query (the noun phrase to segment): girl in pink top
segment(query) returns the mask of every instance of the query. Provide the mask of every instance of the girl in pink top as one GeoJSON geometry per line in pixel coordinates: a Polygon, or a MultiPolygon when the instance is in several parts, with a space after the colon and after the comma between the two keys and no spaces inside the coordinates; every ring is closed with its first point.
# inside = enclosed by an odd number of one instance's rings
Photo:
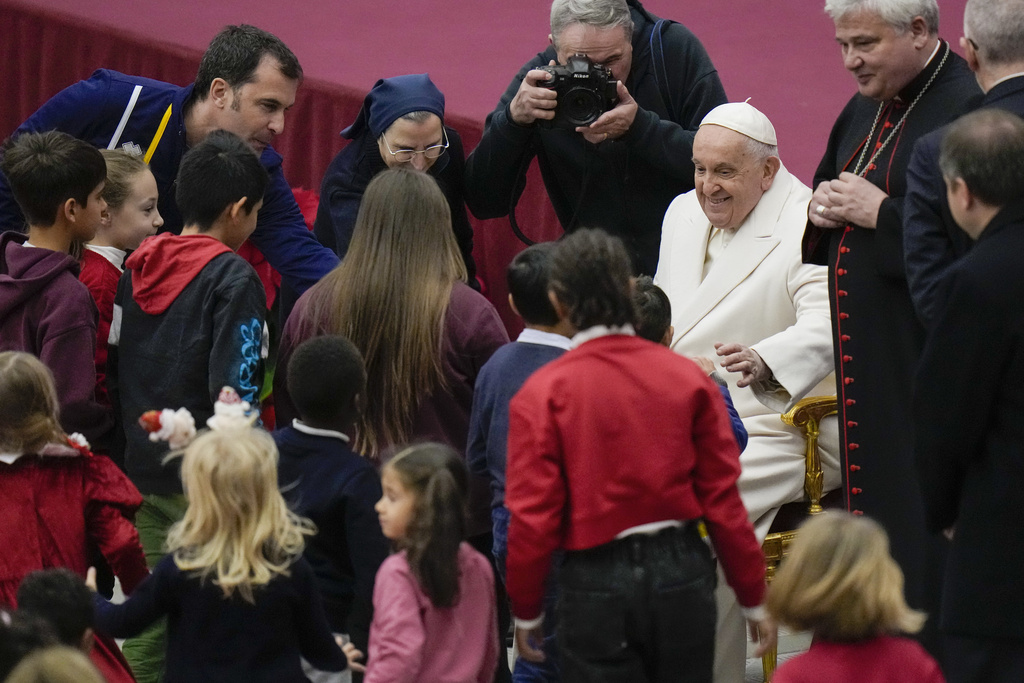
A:
{"type": "Polygon", "coordinates": [[[831,511],[812,518],[801,527],[789,555],[769,589],[767,603],[768,611],[781,622],[797,629],[813,631],[814,637],[809,651],[786,662],[775,672],[772,683],[855,683],[946,683],[939,666],[919,643],[898,634],[919,632],[927,616],[909,608],[903,596],[904,575],[889,553],[889,542],[884,530],[872,519],[831,511]]]}
{"type": "Polygon", "coordinates": [[[366,683],[427,681],[449,683],[492,682],[498,659],[498,645],[492,634],[496,631],[496,603],[492,571],[486,559],[461,540],[464,534],[467,473],[461,458],[448,446],[427,443],[409,447],[390,460],[382,470],[383,495],[376,507],[384,536],[392,540],[399,551],[386,560],[377,573],[373,597],[374,615],[370,635],[366,683]]]}

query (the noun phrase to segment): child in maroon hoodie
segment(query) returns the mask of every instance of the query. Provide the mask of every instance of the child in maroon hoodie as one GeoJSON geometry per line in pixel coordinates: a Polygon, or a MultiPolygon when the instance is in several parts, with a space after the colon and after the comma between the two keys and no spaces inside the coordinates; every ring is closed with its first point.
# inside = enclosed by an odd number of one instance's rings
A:
{"type": "MultiPolygon", "coordinates": [[[[262,340],[266,307],[264,290],[254,269],[235,252],[255,227],[268,177],[251,147],[233,134],[217,130],[185,155],[176,182],[176,200],[185,225],[180,235],[166,233],[147,238],[127,260],[115,299],[108,352],[107,386],[115,407],[119,407],[126,436],[125,466],[128,474],[145,498],[136,519],[148,563],[152,567],[162,558],[167,529],[183,515],[186,506],[177,462],[164,464],[168,446],[151,441],[137,421],[144,411],[171,406],[188,408],[199,425],[214,415],[214,404],[223,386],[229,386],[256,409],[263,379],[262,340]]],[[[124,650],[139,680],[148,679],[162,658],[162,637],[151,633],[127,641],[124,650]]]]}
{"type": "Polygon", "coordinates": [[[113,423],[110,411],[95,402],[95,366],[96,308],[86,287],[78,281],[79,266],[69,254],[73,243],[92,240],[106,205],[101,197],[106,173],[104,158],[95,148],[64,133],[51,132],[21,135],[6,145],[0,166],[27,221],[27,234],[21,234],[21,225],[0,226],[11,231],[0,236],[0,351],[25,351],[38,357],[53,372],[60,404],[62,426],[66,432],[80,432],[94,445],[103,445],[113,423]]]}

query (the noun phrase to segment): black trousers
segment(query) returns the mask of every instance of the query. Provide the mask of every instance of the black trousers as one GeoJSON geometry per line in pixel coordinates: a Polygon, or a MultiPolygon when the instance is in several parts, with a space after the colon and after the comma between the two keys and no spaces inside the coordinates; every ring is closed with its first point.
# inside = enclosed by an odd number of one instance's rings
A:
{"type": "Polygon", "coordinates": [[[1024,679],[1024,641],[1017,639],[987,639],[946,635],[944,646],[944,672],[948,683],[1021,683],[1024,679]]]}
{"type": "Polygon", "coordinates": [[[713,594],[716,582],[715,562],[706,543],[700,539],[694,523],[681,528],[667,529],[653,535],[636,534],[589,550],[567,552],[560,572],[557,637],[563,678],[567,683],[579,682],[708,682],[712,680],[716,608],[713,594]]]}

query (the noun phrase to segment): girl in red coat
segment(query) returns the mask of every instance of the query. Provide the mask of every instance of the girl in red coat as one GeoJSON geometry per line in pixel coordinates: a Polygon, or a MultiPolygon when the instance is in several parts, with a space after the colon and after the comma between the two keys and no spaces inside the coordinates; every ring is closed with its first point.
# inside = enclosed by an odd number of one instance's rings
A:
{"type": "Polygon", "coordinates": [[[808,683],[824,681],[835,683],[945,683],[938,665],[917,641],[899,635],[919,632],[927,616],[909,608],[903,594],[904,577],[899,567],[890,555],[888,538],[880,525],[869,518],[831,511],[812,518],[801,527],[788,557],[770,587],[767,602],[769,612],[780,622],[796,629],[813,631],[814,637],[809,651],[786,662],[774,673],[773,683],[808,683]]]}
{"type": "MultiPolygon", "coordinates": [[[[16,591],[23,577],[32,571],[54,567],[66,567],[84,577],[88,566],[87,544],[92,540],[120,580],[125,594],[130,593],[148,573],[138,535],[130,520],[143,498],[125,475],[106,457],[93,455],[80,435],[65,436],[58,423],[58,403],[50,370],[31,354],[17,352],[0,352],[0,508],[3,512],[3,522],[0,526],[0,605],[16,606],[16,591]]],[[[109,681],[133,681],[114,641],[98,639],[91,656],[109,681]]]]}
{"type": "Polygon", "coordinates": [[[107,170],[106,182],[102,194],[108,208],[93,240],[86,244],[82,254],[79,278],[88,288],[97,306],[99,314],[97,329],[96,360],[97,375],[96,398],[101,404],[110,405],[105,382],[108,337],[113,316],[114,299],[127,251],[136,250],[145,238],[155,234],[164,223],[157,207],[158,193],[156,180],[143,159],[121,150],[102,150],[107,170]]]}

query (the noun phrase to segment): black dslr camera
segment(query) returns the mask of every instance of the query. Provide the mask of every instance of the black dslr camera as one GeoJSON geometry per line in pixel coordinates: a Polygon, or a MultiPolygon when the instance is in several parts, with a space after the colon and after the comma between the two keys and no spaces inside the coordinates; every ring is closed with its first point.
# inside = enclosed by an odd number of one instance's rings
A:
{"type": "Polygon", "coordinates": [[[547,121],[540,121],[551,127],[573,129],[593,123],[600,115],[614,107],[618,103],[617,90],[617,81],[613,78],[610,70],[591,62],[587,56],[579,54],[569,57],[566,65],[546,66],[537,68],[552,75],[548,81],[538,83],[539,86],[555,90],[558,96],[554,119],[547,121]]]}

